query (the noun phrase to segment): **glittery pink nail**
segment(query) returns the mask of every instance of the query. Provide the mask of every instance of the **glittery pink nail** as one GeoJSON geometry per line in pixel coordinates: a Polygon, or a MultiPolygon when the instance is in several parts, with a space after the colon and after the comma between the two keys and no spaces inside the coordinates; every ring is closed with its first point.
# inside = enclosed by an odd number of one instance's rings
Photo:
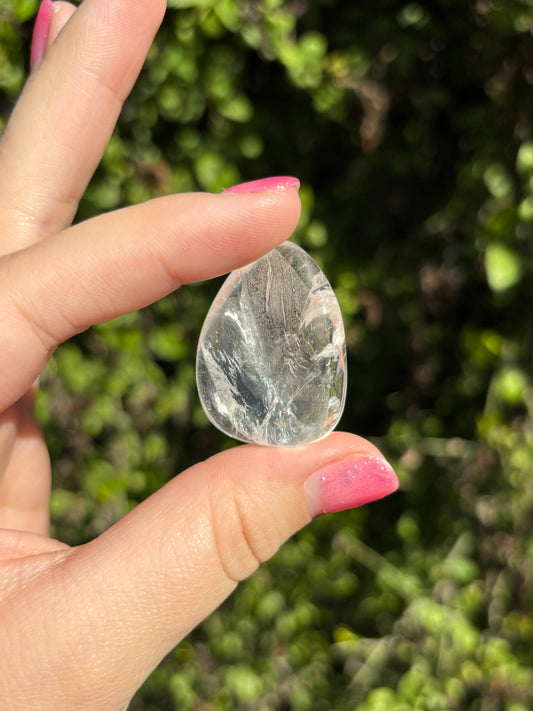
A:
{"type": "Polygon", "coordinates": [[[268,191],[282,191],[291,188],[299,189],[300,181],[296,178],[289,176],[280,176],[278,177],[272,177],[248,182],[227,188],[222,192],[237,194],[247,194],[268,191]]]}
{"type": "Polygon", "coordinates": [[[54,3],[50,0],[43,0],[40,6],[35,22],[31,47],[30,65],[32,70],[36,68],[42,59],[45,53],[51,21],[54,11],[54,3]]]}
{"type": "Polygon", "coordinates": [[[304,486],[310,509],[313,515],[335,512],[357,507],[379,499],[395,491],[399,485],[397,477],[391,466],[383,459],[378,456],[370,455],[361,457],[355,457],[330,464],[310,476],[304,486]]]}

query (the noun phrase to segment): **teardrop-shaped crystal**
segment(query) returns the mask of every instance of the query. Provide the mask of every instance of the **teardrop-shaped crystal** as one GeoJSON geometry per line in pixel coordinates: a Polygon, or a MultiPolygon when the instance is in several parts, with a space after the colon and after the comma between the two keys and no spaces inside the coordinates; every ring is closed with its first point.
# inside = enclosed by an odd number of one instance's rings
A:
{"type": "Polygon", "coordinates": [[[199,396],[209,420],[224,433],[241,441],[273,446],[291,446],[307,444],[325,437],[338,423],[344,406],[346,385],[346,349],[342,315],[333,290],[319,267],[303,249],[291,242],[286,242],[262,258],[230,274],[213,302],[203,325],[198,345],[196,371],[199,396]]]}

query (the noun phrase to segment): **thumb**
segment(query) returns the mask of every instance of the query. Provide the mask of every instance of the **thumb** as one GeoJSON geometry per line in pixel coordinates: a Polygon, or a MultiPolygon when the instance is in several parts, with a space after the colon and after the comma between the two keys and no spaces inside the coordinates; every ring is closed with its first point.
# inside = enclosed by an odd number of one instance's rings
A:
{"type": "MultiPolygon", "coordinates": [[[[352,435],[335,433],[324,440],[304,448],[268,449],[248,444],[223,452],[179,475],[96,540],[68,555],[50,576],[61,576],[60,593],[47,602],[48,616],[55,619],[54,639],[48,638],[46,655],[34,639],[35,659],[32,669],[39,679],[51,677],[67,696],[54,700],[54,708],[122,709],[150,672],[173,647],[232,592],[238,582],[252,573],[260,563],[273,555],[281,543],[318,514],[353,507],[381,497],[397,489],[397,477],[372,444],[352,435]],[[76,664],[71,661],[73,640],[84,640],[76,664]],[[101,691],[95,699],[95,687],[101,691]]],[[[43,579],[38,597],[23,595],[24,619],[33,619],[27,605],[43,605],[43,579]]]]}

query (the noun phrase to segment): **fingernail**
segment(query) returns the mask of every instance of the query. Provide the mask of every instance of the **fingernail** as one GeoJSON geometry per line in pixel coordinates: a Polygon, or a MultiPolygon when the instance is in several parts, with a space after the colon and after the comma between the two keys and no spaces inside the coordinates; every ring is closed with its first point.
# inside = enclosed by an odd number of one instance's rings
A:
{"type": "Polygon", "coordinates": [[[297,178],[289,176],[280,176],[278,177],[273,177],[247,182],[227,188],[222,192],[236,194],[248,194],[269,191],[283,191],[292,188],[298,190],[300,186],[300,182],[297,178]]]}
{"type": "Polygon", "coordinates": [[[332,463],[312,474],[305,483],[304,488],[311,514],[315,516],[325,513],[331,513],[357,507],[384,497],[396,490],[399,484],[396,474],[388,462],[379,456],[371,456],[355,457],[332,463]]]}
{"type": "Polygon", "coordinates": [[[39,8],[35,21],[32,40],[30,58],[30,65],[32,70],[36,68],[43,58],[46,48],[51,21],[54,11],[54,3],[50,0],[43,0],[39,8]]]}

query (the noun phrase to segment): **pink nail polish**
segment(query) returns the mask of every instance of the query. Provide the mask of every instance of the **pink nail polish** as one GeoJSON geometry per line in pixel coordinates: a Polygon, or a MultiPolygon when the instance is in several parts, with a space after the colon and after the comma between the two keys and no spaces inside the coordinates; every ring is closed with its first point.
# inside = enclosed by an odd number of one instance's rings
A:
{"type": "Polygon", "coordinates": [[[236,194],[248,194],[269,191],[282,191],[291,188],[299,189],[300,182],[297,178],[289,176],[281,176],[277,177],[271,177],[248,182],[227,188],[222,192],[236,194]]]}
{"type": "Polygon", "coordinates": [[[31,47],[30,64],[32,70],[36,68],[43,58],[46,48],[51,21],[54,11],[54,3],[50,0],[43,0],[39,8],[34,25],[33,35],[31,47]]]}
{"type": "Polygon", "coordinates": [[[311,475],[305,483],[304,487],[311,513],[315,516],[324,513],[330,513],[357,507],[379,499],[395,491],[399,484],[396,474],[387,461],[377,456],[369,455],[361,457],[355,457],[330,464],[311,475]]]}

